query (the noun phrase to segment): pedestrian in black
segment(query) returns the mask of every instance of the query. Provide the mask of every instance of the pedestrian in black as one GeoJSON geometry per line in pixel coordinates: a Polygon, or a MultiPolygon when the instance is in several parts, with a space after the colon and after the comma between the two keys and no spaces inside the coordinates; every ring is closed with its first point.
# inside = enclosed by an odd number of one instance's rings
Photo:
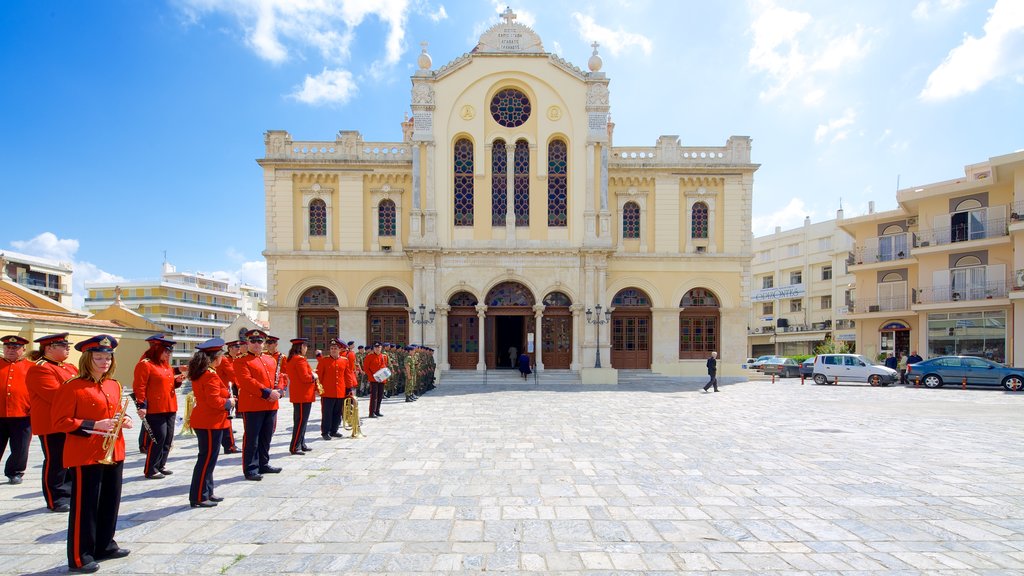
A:
{"type": "Polygon", "coordinates": [[[718,390],[716,373],[717,375],[717,352],[713,351],[710,358],[707,361],[706,365],[708,374],[710,378],[708,383],[703,387],[703,391],[707,392],[709,388],[713,386],[716,393],[718,390]]]}

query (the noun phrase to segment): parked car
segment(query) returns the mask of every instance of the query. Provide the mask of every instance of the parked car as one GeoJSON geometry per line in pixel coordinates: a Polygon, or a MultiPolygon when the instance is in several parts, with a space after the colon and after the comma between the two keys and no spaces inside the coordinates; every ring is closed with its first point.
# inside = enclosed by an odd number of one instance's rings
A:
{"type": "Polygon", "coordinates": [[[747,367],[752,369],[759,370],[761,369],[764,362],[772,359],[777,358],[777,356],[771,355],[759,356],[756,360],[755,360],[747,365],[747,367]]]}
{"type": "Polygon", "coordinates": [[[792,377],[799,377],[800,373],[800,366],[793,358],[773,358],[766,361],[762,364],[762,372],[766,375],[775,375],[781,378],[792,377]]]}
{"type": "Polygon", "coordinates": [[[1002,386],[1006,389],[1015,391],[1024,388],[1024,368],[1011,367],[979,357],[969,356],[941,356],[908,365],[907,378],[912,382],[920,378],[921,383],[930,388],[942,387],[946,383],[961,385],[965,376],[967,384],[982,386],[1002,386]]]}
{"type": "Polygon", "coordinates": [[[897,371],[881,365],[875,364],[866,357],[856,354],[820,354],[815,357],[813,369],[813,379],[816,384],[823,385],[837,380],[841,382],[866,382],[873,386],[888,385],[897,381],[899,376],[897,371]]]}
{"type": "Polygon", "coordinates": [[[813,376],[814,357],[810,357],[803,361],[800,366],[800,376],[807,378],[812,378],[813,376]]]}

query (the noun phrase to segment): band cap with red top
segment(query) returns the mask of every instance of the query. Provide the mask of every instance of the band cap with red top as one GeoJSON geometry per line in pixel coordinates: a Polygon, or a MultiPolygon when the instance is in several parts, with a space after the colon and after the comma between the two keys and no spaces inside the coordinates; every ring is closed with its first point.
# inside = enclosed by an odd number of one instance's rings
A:
{"type": "Polygon", "coordinates": [[[224,344],[228,347],[235,347],[244,345],[243,341],[239,340],[234,340],[224,344]]]}
{"type": "Polygon", "coordinates": [[[61,333],[43,336],[34,340],[37,343],[42,347],[57,344],[67,344],[71,343],[67,339],[69,332],[61,333]]]}
{"type": "Polygon", "coordinates": [[[296,345],[300,344],[304,344],[308,342],[308,338],[294,338],[290,340],[290,344],[296,345]]]}
{"type": "Polygon", "coordinates": [[[7,336],[0,337],[0,341],[5,345],[12,346],[24,346],[30,342],[26,339],[16,335],[5,335],[7,336]]]}
{"type": "Polygon", "coordinates": [[[264,341],[268,340],[268,334],[261,330],[257,329],[253,329],[246,333],[246,340],[251,341],[254,339],[260,339],[264,341]]]}
{"type": "Polygon", "coordinates": [[[172,349],[177,342],[165,337],[164,334],[156,334],[145,339],[151,348],[160,347],[168,349],[172,349]]]}
{"type": "Polygon", "coordinates": [[[112,336],[104,334],[100,334],[76,344],[75,349],[81,352],[103,352],[112,353],[118,345],[117,339],[112,336]]]}

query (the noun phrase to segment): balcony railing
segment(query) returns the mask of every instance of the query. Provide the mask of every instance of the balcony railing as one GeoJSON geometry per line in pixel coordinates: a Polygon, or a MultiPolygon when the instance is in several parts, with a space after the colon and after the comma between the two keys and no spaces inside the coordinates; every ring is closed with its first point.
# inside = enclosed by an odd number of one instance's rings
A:
{"type": "Polygon", "coordinates": [[[880,312],[903,311],[909,310],[910,299],[905,295],[871,299],[867,298],[858,298],[853,311],[858,314],[880,312]]]}
{"type": "Polygon", "coordinates": [[[942,245],[973,240],[1008,236],[1008,218],[1003,218],[987,219],[983,225],[971,226],[967,224],[961,224],[945,227],[919,231],[915,236],[914,247],[920,247],[942,245]]]}
{"type": "Polygon", "coordinates": [[[912,233],[906,233],[869,238],[862,244],[854,246],[854,264],[867,264],[901,260],[909,257],[909,248],[912,244],[912,233]]]}
{"type": "Polygon", "coordinates": [[[844,319],[838,319],[835,324],[835,330],[846,330],[855,328],[856,324],[854,320],[844,319]]]}
{"type": "Polygon", "coordinates": [[[916,303],[925,304],[966,301],[976,301],[997,298],[1006,298],[1010,284],[1006,279],[981,283],[968,285],[963,287],[948,285],[920,287],[916,291],[916,303]]]}

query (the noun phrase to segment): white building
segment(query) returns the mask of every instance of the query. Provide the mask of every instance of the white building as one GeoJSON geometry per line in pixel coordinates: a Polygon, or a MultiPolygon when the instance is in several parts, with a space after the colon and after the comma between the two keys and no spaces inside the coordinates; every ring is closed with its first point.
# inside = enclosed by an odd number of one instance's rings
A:
{"type": "Polygon", "coordinates": [[[72,306],[72,279],[73,269],[71,264],[54,260],[31,256],[10,251],[0,252],[0,274],[18,284],[68,307],[72,306]]]}

